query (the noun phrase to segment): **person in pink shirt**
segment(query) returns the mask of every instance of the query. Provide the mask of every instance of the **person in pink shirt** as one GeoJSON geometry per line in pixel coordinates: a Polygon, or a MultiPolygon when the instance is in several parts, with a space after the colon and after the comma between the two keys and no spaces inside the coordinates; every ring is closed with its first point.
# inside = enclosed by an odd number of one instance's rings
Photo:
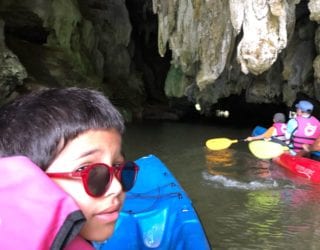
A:
{"type": "Polygon", "coordinates": [[[305,144],[309,145],[313,144],[316,139],[320,136],[320,122],[316,117],[312,115],[314,107],[312,103],[306,100],[301,100],[295,105],[296,109],[296,116],[288,121],[287,126],[287,130],[285,134],[286,138],[290,142],[289,147],[291,148],[290,153],[295,156],[296,154],[303,150],[303,145],[305,144]]]}
{"type": "Polygon", "coordinates": [[[91,242],[96,241],[103,241],[109,238],[112,234],[124,200],[125,192],[131,189],[134,185],[138,170],[138,166],[133,162],[125,160],[123,156],[121,146],[124,123],[122,116],[102,93],[94,90],[71,87],[72,88],[58,88],[35,91],[20,97],[0,108],[0,249],[93,249],[91,242]]]}
{"type": "Polygon", "coordinates": [[[246,141],[250,141],[262,139],[269,139],[280,143],[284,142],[286,140],[285,136],[286,128],[286,119],[284,114],[282,113],[275,113],[273,117],[273,122],[272,126],[268,128],[265,132],[259,135],[255,136],[250,136],[245,139],[246,141]]]}

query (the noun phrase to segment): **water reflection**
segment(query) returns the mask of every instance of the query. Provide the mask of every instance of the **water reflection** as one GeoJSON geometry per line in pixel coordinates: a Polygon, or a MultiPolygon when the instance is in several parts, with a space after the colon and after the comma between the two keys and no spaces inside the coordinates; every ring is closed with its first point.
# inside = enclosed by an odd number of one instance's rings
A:
{"type": "Polygon", "coordinates": [[[221,150],[215,151],[207,150],[205,151],[206,163],[208,171],[209,174],[214,175],[234,175],[234,169],[231,167],[235,164],[233,156],[233,152],[232,150],[224,149],[226,150],[221,150]]]}
{"type": "Polygon", "coordinates": [[[223,225],[223,231],[215,232],[220,240],[216,245],[217,249],[280,249],[289,247],[292,249],[319,249],[320,240],[313,235],[320,235],[320,189],[319,185],[313,185],[304,179],[293,176],[270,161],[255,159],[237,151],[228,149],[224,151],[208,152],[205,153],[207,171],[203,171],[203,177],[212,191],[218,188],[223,194],[221,197],[224,203],[224,213],[220,212],[216,214],[215,223],[223,225]]]}
{"type": "Polygon", "coordinates": [[[276,238],[280,238],[284,235],[279,225],[281,217],[281,212],[279,208],[279,204],[281,203],[281,198],[280,193],[276,190],[258,190],[258,191],[247,193],[247,200],[245,206],[247,210],[248,216],[246,232],[252,236],[256,239],[261,239],[261,237],[276,238]]]}
{"type": "Polygon", "coordinates": [[[223,250],[228,249],[254,249],[299,249],[320,249],[320,185],[311,184],[308,180],[293,175],[284,169],[269,161],[262,161],[252,156],[249,151],[246,143],[238,143],[225,150],[217,151],[208,151],[204,149],[204,142],[208,139],[227,135],[232,138],[244,138],[250,131],[244,131],[234,128],[207,126],[192,124],[164,123],[166,124],[141,124],[128,128],[125,140],[125,147],[128,157],[132,158],[150,153],[156,154],[172,171],[180,182],[192,200],[202,221],[213,249],[223,250]]]}
{"type": "Polygon", "coordinates": [[[222,230],[215,230],[215,238],[221,241],[215,244],[216,249],[280,249],[289,247],[293,249],[319,249],[320,240],[313,235],[320,235],[320,187],[312,184],[305,180],[292,175],[269,160],[259,160],[243,152],[229,148],[221,151],[205,151],[205,159],[206,169],[202,174],[206,183],[217,196],[218,192],[224,210],[218,210],[215,214],[214,223],[223,226],[222,230]]]}
{"type": "Polygon", "coordinates": [[[250,156],[251,157],[245,157],[241,159],[237,156],[237,152],[231,149],[225,149],[223,150],[216,150],[218,151],[207,150],[205,151],[206,163],[208,173],[212,175],[235,176],[239,174],[245,172],[244,175],[251,176],[257,178],[266,179],[271,178],[271,174],[270,167],[272,163],[270,160],[260,160],[258,161],[250,156]],[[238,164],[239,166],[244,159],[246,163],[246,168],[244,169],[238,168],[238,164]]]}
{"type": "Polygon", "coordinates": [[[270,161],[266,160],[261,160],[259,161],[255,161],[255,165],[247,170],[253,175],[253,176],[264,179],[269,179],[272,177],[270,169],[271,164],[273,164],[270,161]]]}

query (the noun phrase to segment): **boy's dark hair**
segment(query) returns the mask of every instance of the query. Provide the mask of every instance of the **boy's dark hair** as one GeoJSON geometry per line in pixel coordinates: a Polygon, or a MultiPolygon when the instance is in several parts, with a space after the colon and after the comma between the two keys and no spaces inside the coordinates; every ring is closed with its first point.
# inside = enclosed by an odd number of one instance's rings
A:
{"type": "Polygon", "coordinates": [[[115,128],[121,135],[124,131],[124,122],[121,115],[104,95],[98,91],[73,87],[71,88],[49,89],[32,92],[31,93],[20,97],[0,108],[0,157],[19,155],[23,155],[28,157],[36,164],[44,170],[51,164],[61,149],[71,140],[80,134],[91,129],[108,129],[115,128]]]}

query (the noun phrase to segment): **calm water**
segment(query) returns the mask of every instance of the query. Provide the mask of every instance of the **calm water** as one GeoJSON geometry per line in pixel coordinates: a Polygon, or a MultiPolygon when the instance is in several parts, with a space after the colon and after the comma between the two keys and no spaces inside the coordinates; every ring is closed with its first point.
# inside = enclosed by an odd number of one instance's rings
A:
{"type": "Polygon", "coordinates": [[[245,129],[238,129],[219,126],[168,122],[151,122],[138,124],[129,124],[124,138],[124,147],[127,158],[135,159],[148,154],[153,154],[160,158],[169,168],[189,195],[202,221],[208,237],[213,249],[320,249],[320,185],[313,185],[305,180],[291,175],[286,171],[268,161],[258,160],[251,155],[245,142],[234,144],[228,149],[220,151],[208,152],[203,145],[208,138],[225,137],[232,139],[239,138],[245,138],[251,132],[251,128],[245,129]]]}

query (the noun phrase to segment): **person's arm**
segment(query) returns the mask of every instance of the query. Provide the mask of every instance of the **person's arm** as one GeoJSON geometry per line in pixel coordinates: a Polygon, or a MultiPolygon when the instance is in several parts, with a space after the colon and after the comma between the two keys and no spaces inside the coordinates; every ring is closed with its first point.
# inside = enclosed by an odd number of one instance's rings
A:
{"type": "Polygon", "coordinates": [[[302,145],[303,149],[307,152],[318,151],[320,151],[320,137],[316,139],[313,144],[309,145],[308,144],[304,144],[302,145]]]}
{"type": "Polygon", "coordinates": [[[320,138],[317,138],[314,142],[310,147],[310,151],[320,151],[320,138]]]}
{"type": "Polygon", "coordinates": [[[260,135],[251,137],[248,137],[244,140],[249,141],[261,139],[265,139],[266,137],[266,139],[270,138],[273,134],[275,128],[273,127],[269,127],[271,128],[268,128],[266,132],[260,135]]]}

